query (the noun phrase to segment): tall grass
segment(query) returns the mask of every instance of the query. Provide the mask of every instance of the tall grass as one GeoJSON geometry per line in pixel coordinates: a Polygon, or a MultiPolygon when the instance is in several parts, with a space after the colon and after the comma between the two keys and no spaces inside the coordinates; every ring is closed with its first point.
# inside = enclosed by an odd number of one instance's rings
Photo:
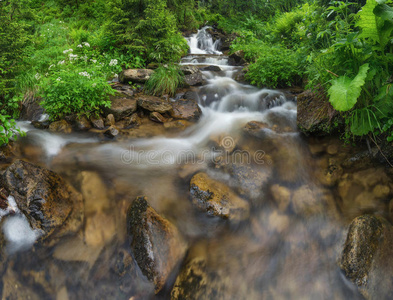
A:
{"type": "Polygon", "coordinates": [[[155,72],[146,83],[144,88],[146,93],[151,95],[160,96],[165,95],[174,96],[178,87],[182,86],[184,82],[184,75],[180,69],[177,65],[164,65],[156,69],[155,72]]]}

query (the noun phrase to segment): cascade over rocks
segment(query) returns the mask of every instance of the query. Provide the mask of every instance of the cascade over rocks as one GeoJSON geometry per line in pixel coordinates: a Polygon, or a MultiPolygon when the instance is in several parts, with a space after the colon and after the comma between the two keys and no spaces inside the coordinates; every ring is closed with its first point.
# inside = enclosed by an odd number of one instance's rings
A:
{"type": "Polygon", "coordinates": [[[186,245],[176,227],[169,221],[157,213],[148,203],[146,197],[137,197],[129,208],[127,214],[127,229],[132,239],[131,244],[131,248],[137,263],[143,274],[151,281],[155,283],[155,292],[158,293],[164,286],[168,277],[174,268],[180,261],[183,257],[186,249],[186,245]]]}
{"type": "Polygon", "coordinates": [[[127,70],[123,70],[119,75],[119,78],[120,82],[125,83],[131,82],[136,83],[145,83],[150,77],[154,72],[154,70],[148,69],[125,69],[127,70]]]}
{"type": "MultiPolygon", "coordinates": [[[[58,175],[51,171],[21,160],[18,160],[8,167],[0,178],[0,185],[6,189],[10,195],[14,197],[19,208],[26,216],[32,228],[38,230],[43,234],[42,239],[45,239],[63,227],[68,219],[71,222],[82,224],[82,210],[78,211],[82,202],[82,196],[78,193],[70,186],[58,175]],[[72,213],[74,213],[74,217],[70,218],[72,213]]],[[[79,224],[72,224],[77,227],[79,224]]]]}

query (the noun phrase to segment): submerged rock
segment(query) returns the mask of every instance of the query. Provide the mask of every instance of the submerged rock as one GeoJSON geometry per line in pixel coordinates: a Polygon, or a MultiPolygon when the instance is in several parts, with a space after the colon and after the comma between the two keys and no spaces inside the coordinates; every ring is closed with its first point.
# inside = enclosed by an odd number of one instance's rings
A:
{"type": "Polygon", "coordinates": [[[391,259],[393,252],[393,228],[384,218],[371,215],[364,215],[354,219],[350,225],[348,234],[339,264],[344,273],[359,289],[363,296],[367,299],[393,299],[393,263],[391,259]]]}
{"type": "Polygon", "coordinates": [[[150,77],[154,72],[154,70],[148,69],[126,69],[128,70],[124,70],[120,73],[119,78],[120,82],[125,83],[131,82],[136,83],[145,83],[150,77]]]}
{"type": "Polygon", "coordinates": [[[117,122],[129,116],[136,111],[137,107],[137,100],[129,97],[124,97],[114,96],[110,98],[111,102],[111,106],[103,109],[106,115],[112,114],[117,122]]]}
{"type": "Polygon", "coordinates": [[[72,126],[65,120],[62,120],[54,122],[49,125],[49,130],[53,132],[70,133],[72,132],[72,126]]]}
{"type": "Polygon", "coordinates": [[[200,172],[192,177],[190,185],[190,192],[192,203],[198,208],[211,216],[217,216],[225,219],[229,219],[235,221],[241,221],[246,219],[249,217],[250,209],[249,203],[235,194],[228,186],[223,183],[211,178],[205,173],[200,172]]]}
{"type": "Polygon", "coordinates": [[[195,100],[189,99],[180,99],[174,103],[173,103],[171,112],[170,113],[171,116],[176,119],[181,119],[193,121],[197,121],[200,117],[202,113],[202,112],[199,106],[195,100]]]}
{"type": "Polygon", "coordinates": [[[142,124],[141,119],[138,115],[139,114],[136,113],[132,114],[130,118],[127,120],[126,125],[128,127],[137,127],[141,125],[142,124]]]}
{"type": "Polygon", "coordinates": [[[38,230],[43,234],[43,239],[49,236],[57,230],[64,226],[66,221],[72,222],[75,221],[81,226],[81,217],[77,220],[68,220],[70,217],[75,205],[82,202],[81,195],[74,190],[59,176],[55,173],[51,171],[24,161],[18,160],[8,167],[0,179],[0,183],[14,198],[20,210],[24,213],[33,229],[38,230]]]}
{"type": "Polygon", "coordinates": [[[114,125],[110,126],[104,133],[104,135],[110,138],[113,138],[117,136],[120,132],[118,128],[114,125]]]}
{"type": "Polygon", "coordinates": [[[146,197],[138,197],[131,205],[127,213],[127,229],[132,238],[131,246],[135,259],[143,274],[151,281],[155,283],[155,292],[158,293],[163,287],[173,269],[180,261],[183,257],[186,249],[185,243],[176,227],[170,222],[158,214],[148,203],[146,197]]]}
{"type": "Polygon", "coordinates": [[[145,95],[143,95],[138,97],[138,106],[142,108],[151,112],[157,112],[163,114],[171,110],[172,108],[171,104],[167,101],[161,98],[153,96],[145,95]]]}

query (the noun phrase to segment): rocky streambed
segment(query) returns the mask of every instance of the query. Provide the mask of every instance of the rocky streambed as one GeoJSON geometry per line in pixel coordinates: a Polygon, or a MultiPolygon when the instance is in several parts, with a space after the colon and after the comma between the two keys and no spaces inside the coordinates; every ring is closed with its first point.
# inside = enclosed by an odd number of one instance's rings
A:
{"type": "MultiPolygon", "coordinates": [[[[191,54],[181,62],[190,86],[171,99],[144,95],[135,85],[116,83],[117,95],[112,98],[112,106],[98,118],[69,118],[50,124],[33,104],[25,108],[25,116],[33,122],[20,123],[28,135],[1,151],[0,197],[2,298],[7,299],[350,299],[392,299],[392,276],[391,255],[393,208],[393,171],[377,162],[367,149],[354,148],[333,137],[307,137],[298,132],[298,118],[296,96],[284,91],[260,90],[237,81],[242,68],[221,53],[205,28],[190,38],[191,54]]],[[[149,70],[129,70],[119,77],[124,80],[145,80],[149,70]]]]}

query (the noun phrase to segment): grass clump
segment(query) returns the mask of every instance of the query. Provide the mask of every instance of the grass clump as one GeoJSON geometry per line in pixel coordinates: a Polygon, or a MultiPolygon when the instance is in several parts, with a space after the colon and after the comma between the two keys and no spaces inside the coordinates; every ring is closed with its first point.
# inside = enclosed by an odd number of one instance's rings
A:
{"type": "Polygon", "coordinates": [[[165,95],[174,96],[178,87],[182,86],[184,83],[184,74],[177,65],[163,65],[158,67],[146,83],[144,88],[146,93],[152,95],[156,96],[160,96],[165,95]]]}

